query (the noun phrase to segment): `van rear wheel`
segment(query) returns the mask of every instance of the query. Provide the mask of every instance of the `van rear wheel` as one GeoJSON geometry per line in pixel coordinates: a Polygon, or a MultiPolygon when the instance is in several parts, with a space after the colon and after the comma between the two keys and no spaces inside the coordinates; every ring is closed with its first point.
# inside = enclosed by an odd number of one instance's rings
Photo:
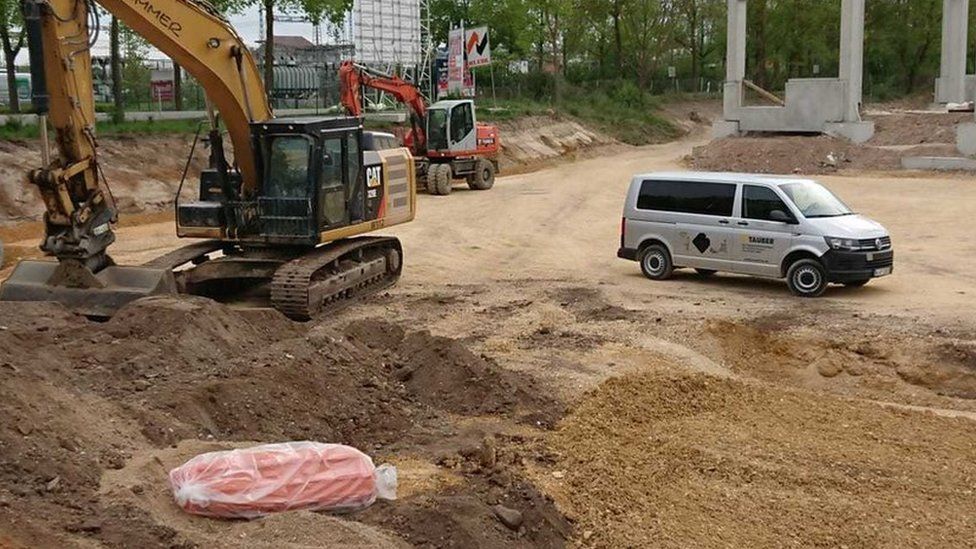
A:
{"type": "Polygon", "coordinates": [[[824,293],[828,285],[827,273],[824,267],[819,261],[812,259],[800,259],[791,264],[787,273],[787,283],[790,290],[793,294],[799,297],[819,297],[824,293]]]}
{"type": "Polygon", "coordinates": [[[644,249],[640,257],[641,270],[646,277],[653,280],[665,280],[671,277],[673,270],[673,266],[670,254],[664,246],[657,244],[653,244],[644,249]]]}

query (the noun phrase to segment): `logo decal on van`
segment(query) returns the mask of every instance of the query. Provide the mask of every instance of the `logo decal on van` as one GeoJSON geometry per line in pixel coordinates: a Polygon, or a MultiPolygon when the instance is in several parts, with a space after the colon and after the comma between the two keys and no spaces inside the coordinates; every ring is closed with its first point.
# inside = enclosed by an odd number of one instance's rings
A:
{"type": "Polygon", "coordinates": [[[749,243],[753,244],[770,245],[774,245],[775,242],[773,238],[763,237],[749,236],[748,239],[749,243]]]}
{"type": "Polygon", "coordinates": [[[693,245],[698,249],[700,253],[704,254],[708,250],[711,245],[711,241],[705,233],[699,233],[692,241],[693,245]]]}

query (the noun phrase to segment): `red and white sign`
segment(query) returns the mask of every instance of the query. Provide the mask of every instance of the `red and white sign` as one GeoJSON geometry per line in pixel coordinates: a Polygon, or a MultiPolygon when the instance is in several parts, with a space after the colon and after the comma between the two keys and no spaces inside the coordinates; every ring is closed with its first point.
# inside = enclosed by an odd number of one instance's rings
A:
{"type": "Polygon", "coordinates": [[[479,27],[465,31],[465,56],[468,67],[472,67],[485,66],[491,64],[491,52],[488,29],[487,27],[479,27]]]}
{"type": "Polygon", "coordinates": [[[153,101],[171,101],[174,96],[174,73],[172,67],[156,68],[151,71],[150,80],[151,78],[151,97],[153,101]]]}
{"type": "Polygon", "coordinates": [[[155,101],[172,101],[174,97],[174,84],[172,80],[166,80],[162,81],[155,81],[151,82],[151,87],[152,99],[155,101]]]}
{"type": "Polygon", "coordinates": [[[448,44],[448,92],[452,94],[461,92],[464,84],[465,62],[464,64],[464,33],[463,29],[459,28],[450,30],[448,44]]]}

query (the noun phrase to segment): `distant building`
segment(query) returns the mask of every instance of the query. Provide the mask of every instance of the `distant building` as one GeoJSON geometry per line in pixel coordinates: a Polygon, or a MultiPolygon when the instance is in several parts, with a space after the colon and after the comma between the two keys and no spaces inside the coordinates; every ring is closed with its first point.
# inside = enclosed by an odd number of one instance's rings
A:
{"type": "MultiPolygon", "coordinates": [[[[274,57],[276,66],[311,66],[319,68],[326,68],[337,69],[339,64],[344,60],[353,57],[355,52],[354,46],[350,44],[336,44],[316,45],[303,36],[274,36],[274,57]]],[[[265,46],[262,42],[255,51],[255,56],[259,65],[263,63],[265,46]]]]}

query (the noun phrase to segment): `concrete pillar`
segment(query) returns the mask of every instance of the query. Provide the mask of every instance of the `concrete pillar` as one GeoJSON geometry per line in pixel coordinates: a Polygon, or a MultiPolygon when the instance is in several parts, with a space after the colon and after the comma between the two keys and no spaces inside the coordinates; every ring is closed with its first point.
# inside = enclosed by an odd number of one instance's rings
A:
{"type": "MultiPolygon", "coordinates": [[[[723,108],[725,120],[730,121],[738,120],[737,110],[743,105],[743,90],[742,81],[745,77],[746,65],[746,46],[747,0],[727,0],[727,42],[726,75],[723,91],[723,108]]],[[[729,132],[724,130],[720,134],[729,132]]]]}
{"type": "Polygon", "coordinates": [[[726,64],[727,70],[726,81],[735,82],[741,81],[745,78],[746,62],[747,14],[747,0],[727,0],[727,57],[726,64]]]}
{"type": "Polygon", "coordinates": [[[865,12],[865,0],[842,0],[840,52],[840,71],[839,78],[847,83],[847,101],[845,117],[846,122],[856,122],[860,121],[859,107],[862,99],[864,26],[865,12]]]}
{"type": "Polygon", "coordinates": [[[940,77],[936,81],[936,103],[960,103],[971,99],[966,96],[966,77],[969,0],[943,0],[943,7],[940,77]]]}

